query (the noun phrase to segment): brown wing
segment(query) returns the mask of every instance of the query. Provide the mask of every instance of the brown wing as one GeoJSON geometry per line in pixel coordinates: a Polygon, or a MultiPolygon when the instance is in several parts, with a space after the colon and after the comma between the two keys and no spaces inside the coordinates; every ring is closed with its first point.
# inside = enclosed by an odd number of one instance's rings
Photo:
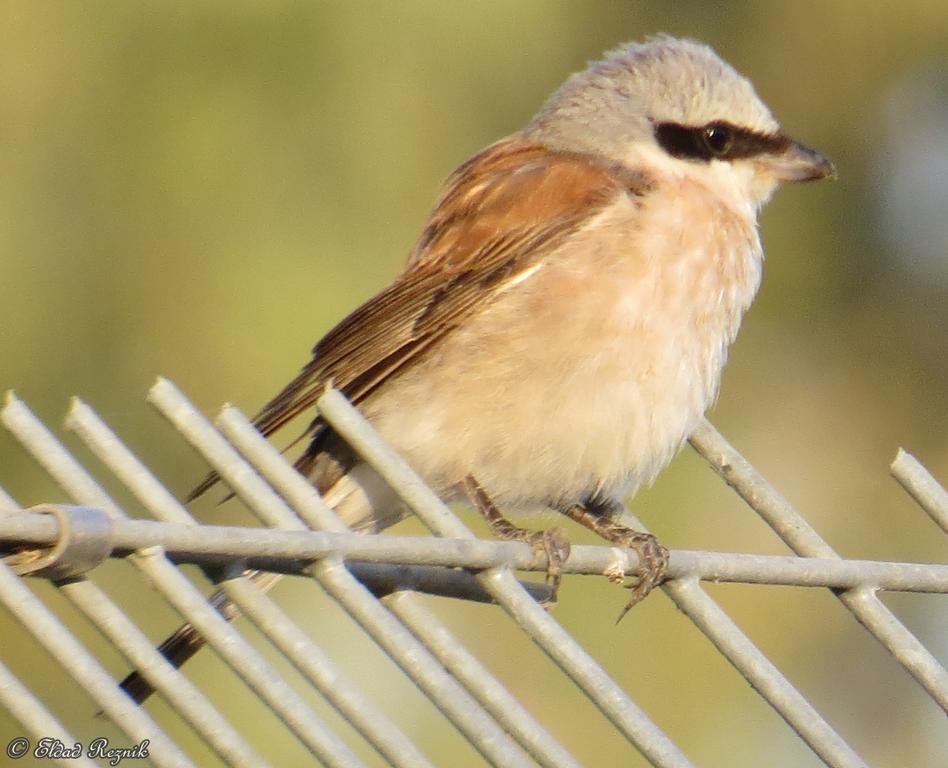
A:
{"type": "Polygon", "coordinates": [[[255,418],[256,425],[266,436],[313,405],[329,381],[356,404],[387,379],[417,361],[473,312],[491,300],[495,287],[543,259],[617,195],[627,192],[638,194],[645,188],[643,176],[586,155],[554,151],[514,136],[492,145],[464,164],[451,176],[404,271],[393,283],[352,313],[316,344],[310,364],[255,418]]]}
{"type": "MultiPolygon", "coordinates": [[[[316,344],[311,362],[253,419],[257,428],[266,436],[313,406],[329,381],[355,403],[362,401],[387,379],[413,364],[474,312],[488,303],[505,281],[541,261],[619,194],[641,194],[647,185],[642,175],[588,155],[555,151],[515,136],[492,145],[462,165],[449,179],[403,272],[387,287],[348,316],[316,344]]],[[[190,496],[198,495],[216,480],[211,475],[190,496]]],[[[320,426],[317,419],[306,433],[320,426]]]]}

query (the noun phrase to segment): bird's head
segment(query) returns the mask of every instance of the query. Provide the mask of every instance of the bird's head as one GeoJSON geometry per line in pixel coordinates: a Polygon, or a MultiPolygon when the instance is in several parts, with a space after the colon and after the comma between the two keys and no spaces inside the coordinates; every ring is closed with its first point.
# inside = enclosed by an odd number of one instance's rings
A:
{"type": "Polygon", "coordinates": [[[554,94],[525,130],[526,136],[557,149],[594,153],[613,161],[647,168],[659,176],[686,177],[704,184],[721,196],[732,196],[757,208],[765,202],[780,182],[815,180],[835,175],[834,165],[819,153],[789,138],[757,95],[752,84],[705,44],[665,36],[620,47],[572,77],[554,94]]]}

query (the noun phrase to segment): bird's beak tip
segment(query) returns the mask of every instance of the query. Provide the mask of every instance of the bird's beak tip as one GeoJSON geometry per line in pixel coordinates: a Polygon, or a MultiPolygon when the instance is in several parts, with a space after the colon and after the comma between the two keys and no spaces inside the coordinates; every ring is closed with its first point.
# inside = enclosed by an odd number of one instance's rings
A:
{"type": "Polygon", "coordinates": [[[771,158],[772,170],[776,179],[783,182],[799,182],[826,179],[835,180],[838,175],[834,163],[822,154],[802,144],[795,142],[791,142],[784,152],[771,158]]]}
{"type": "Polygon", "coordinates": [[[806,180],[817,180],[826,179],[835,182],[838,178],[837,168],[833,162],[824,156],[819,155],[820,159],[814,171],[814,175],[806,180]]]}

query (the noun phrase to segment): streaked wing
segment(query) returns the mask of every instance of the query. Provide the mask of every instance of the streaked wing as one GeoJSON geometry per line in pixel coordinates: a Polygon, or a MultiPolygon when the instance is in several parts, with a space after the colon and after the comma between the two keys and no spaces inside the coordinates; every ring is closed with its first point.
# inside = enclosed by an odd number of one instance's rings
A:
{"type": "Polygon", "coordinates": [[[353,312],[316,344],[311,362],[254,420],[259,430],[267,435],[312,406],[329,381],[356,404],[369,396],[382,382],[418,361],[469,316],[487,304],[505,284],[541,262],[619,194],[641,194],[646,185],[642,175],[586,155],[554,151],[514,136],[492,145],[460,167],[449,180],[403,273],[390,285],[353,312]]]}

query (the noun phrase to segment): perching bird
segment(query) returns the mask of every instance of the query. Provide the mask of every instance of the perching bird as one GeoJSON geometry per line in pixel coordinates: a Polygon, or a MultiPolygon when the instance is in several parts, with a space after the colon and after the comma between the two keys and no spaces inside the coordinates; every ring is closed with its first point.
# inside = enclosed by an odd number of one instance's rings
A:
{"type": "MultiPolygon", "coordinates": [[[[715,398],[727,351],[760,284],[763,257],[756,215],[780,182],[820,179],[835,173],[828,159],[787,137],[748,81],[704,44],[660,36],[620,47],[567,80],[524,129],[491,145],[460,166],[447,182],[402,273],[387,287],[348,316],[317,343],[307,366],[255,419],[266,436],[311,408],[329,381],[343,392],[420,475],[447,500],[466,496],[502,534],[544,545],[554,570],[569,549],[562,537],[516,529],[499,515],[551,509],[567,514],[612,541],[636,549],[643,565],[632,599],[642,598],[663,575],[668,554],[650,535],[620,527],[611,520],[622,499],[653,478],[674,456],[715,398]]],[[[375,531],[401,518],[405,511],[382,481],[317,417],[310,426],[311,442],[296,464],[352,528],[375,531]]]]}

